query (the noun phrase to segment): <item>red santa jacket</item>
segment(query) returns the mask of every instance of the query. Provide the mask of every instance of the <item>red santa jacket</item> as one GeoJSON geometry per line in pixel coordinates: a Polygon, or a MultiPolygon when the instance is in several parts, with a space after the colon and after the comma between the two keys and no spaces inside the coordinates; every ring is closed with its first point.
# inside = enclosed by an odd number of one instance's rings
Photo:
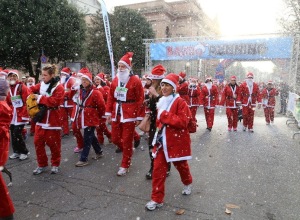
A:
{"type": "Polygon", "coordinates": [[[9,129],[12,118],[12,110],[9,106],[6,101],[0,101],[0,166],[4,166],[6,163],[8,159],[9,149],[9,129]]]}
{"type": "Polygon", "coordinates": [[[189,85],[188,90],[189,101],[188,103],[189,107],[194,106],[199,106],[200,104],[200,97],[201,91],[199,86],[195,85],[189,85]]]}
{"type": "Polygon", "coordinates": [[[145,111],[143,106],[144,98],[144,92],[142,84],[139,78],[135,76],[130,76],[128,81],[124,87],[120,87],[118,76],[114,78],[111,84],[107,103],[106,108],[106,115],[111,115],[112,121],[116,121],[118,108],[120,107],[121,122],[127,122],[139,120],[142,120],[145,114],[145,111]],[[128,92],[121,92],[126,90],[128,92]],[[121,91],[117,89],[121,88],[121,91]]]}
{"type": "Polygon", "coordinates": [[[239,91],[237,99],[237,103],[241,103],[244,107],[245,106],[249,105],[256,106],[256,102],[257,103],[261,104],[261,98],[259,88],[257,84],[255,83],[253,83],[252,91],[250,91],[249,87],[248,87],[246,82],[244,82],[240,85],[239,90],[239,91]]]}
{"type": "Polygon", "coordinates": [[[189,102],[189,93],[188,89],[189,91],[188,86],[189,86],[187,81],[182,81],[184,82],[180,83],[177,89],[177,91],[181,98],[183,98],[188,104],[189,102]]]}
{"type": "Polygon", "coordinates": [[[279,92],[274,88],[273,88],[270,90],[269,90],[266,88],[262,90],[261,94],[263,106],[264,108],[269,107],[275,107],[276,101],[275,96],[278,96],[279,92]]]}
{"type": "Polygon", "coordinates": [[[40,126],[44,129],[61,129],[61,121],[57,119],[61,118],[60,117],[59,105],[60,106],[64,100],[64,87],[58,82],[51,90],[50,94],[46,93],[46,91],[50,83],[48,84],[44,84],[46,83],[42,82],[38,84],[29,88],[34,93],[39,94],[37,102],[44,105],[48,108],[47,112],[44,117],[41,121],[36,123],[36,124],[40,126]]]}
{"type": "MultiPolygon", "coordinates": [[[[80,89],[78,100],[78,102],[73,109],[71,119],[76,124],[79,129],[89,127],[96,127],[100,125],[100,120],[104,114],[105,112],[105,103],[102,95],[100,91],[93,86],[88,90],[86,92],[85,97],[83,97],[83,89],[80,89]]],[[[71,95],[75,95],[76,91],[72,90],[71,95]]]]}
{"type": "Polygon", "coordinates": [[[67,80],[63,85],[65,92],[63,105],[61,105],[61,107],[70,108],[72,108],[74,104],[73,100],[69,98],[70,96],[72,86],[75,84],[76,80],[75,78],[71,76],[67,80]]]}
{"type": "Polygon", "coordinates": [[[105,102],[106,104],[107,102],[107,101],[109,93],[110,88],[108,86],[104,86],[98,85],[97,88],[101,93],[105,102]]]}
{"type": "Polygon", "coordinates": [[[18,82],[14,85],[10,85],[10,89],[6,99],[9,106],[12,108],[13,112],[13,117],[11,123],[11,124],[18,125],[27,124],[29,121],[29,116],[27,110],[26,104],[26,100],[30,93],[30,91],[22,82],[18,82]]]}
{"type": "Polygon", "coordinates": [[[216,104],[217,106],[219,102],[218,89],[216,85],[212,85],[212,88],[210,90],[206,87],[208,86],[203,86],[200,96],[200,106],[204,106],[206,108],[215,108],[216,104]]]}
{"type": "Polygon", "coordinates": [[[162,112],[157,120],[157,125],[158,127],[163,124],[167,125],[163,129],[162,133],[163,139],[163,148],[165,156],[167,162],[187,160],[192,159],[191,152],[191,141],[189,132],[187,127],[190,119],[191,119],[191,114],[188,106],[185,100],[184,100],[177,94],[172,101],[168,108],[162,112]]]}
{"type": "Polygon", "coordinates": [[[233,88],[230,84],[226,85],[223,91],[220,103],[221,106],[226,106],[226,108],[237,108],[236,101],[239,91],[239,86],[237,85],[236,84],[234,88],[233,88]]]}

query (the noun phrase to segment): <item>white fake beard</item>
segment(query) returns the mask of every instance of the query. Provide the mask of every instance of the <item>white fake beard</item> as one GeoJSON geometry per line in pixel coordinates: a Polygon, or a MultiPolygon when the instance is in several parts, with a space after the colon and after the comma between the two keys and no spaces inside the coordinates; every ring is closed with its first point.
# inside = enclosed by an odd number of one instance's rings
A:
{"type": "Polygon", "coordinates": [[[205,83],[206,87],[210,90],[212,87],[212,82],[207,82],[209,83],[205,83]]]}
{"type": "Polygon", "coordinates": [[[120,81],[121,82],[125,84],[128,82],[129,78],[130,71],[127,69],[123,71],[118,70],[117,75],[117,76],[120,81]]]}
{"type": "Polygon", "coordinates": [[[11,85],[15,85],[16,84],[16,80],[10,80],[9,83],[11,85]]]}
{"type": "Polygon", "coordinates": [[[253,85],[253,79],[246,79],[246,84],[247,82],[248,87],[252,87],[253,85]]]}
{"type": "Polygon", "coordinates": [[[60,82],[62,84],[64,84],[66,81],[66,76],[64,74],[62,77],[61,75],[60,82]]]}
{"type": "Polygon", "coordinates": [[[170,103],[173,99],[174,98],[172,94],[168,96],[164,96],[160,98],[157,104],[157,109],[162,110],[166,110],[168,107],[170,103]]]}
{"type": "Polygon", "coordinates": [[[46,92],[50,85],[50,83],[46,84],[42,81],[41,83],[40,90],[40,95],[46,95],[46,92]]]}

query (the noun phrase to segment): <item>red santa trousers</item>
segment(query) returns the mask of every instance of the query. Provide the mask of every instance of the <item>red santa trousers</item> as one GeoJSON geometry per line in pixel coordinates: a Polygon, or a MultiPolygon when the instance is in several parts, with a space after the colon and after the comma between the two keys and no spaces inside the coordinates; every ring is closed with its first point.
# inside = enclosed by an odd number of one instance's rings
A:
{"type": "Polygon", "coordinates": [[[60,110],[60,115],[62,124],[63,134],[69,134],[69,122],[68,118],[71,117],[72,112],[73,108],[70,107],[70,108],[61,107],[60,110]]]}
{"type": "Polygon", "coordinates": [[[207,126],[208,128],[212,128],[213,126],[214,121],[214,117],[215,109],[213,108],[209,109],[204,107],[205,118],[206,120],[207,126]]]}
{"type": "MultiPolygon", "coordinates": [[[[165,158],[165,155],[163,150],[162,149],[157,152],[157,156],[154,160],[154,164],[152,176],[152,192],[151,199],[156,202],[159,203],[163,203],[165,194],[165,183],[167,175],[168,168],[169,166],[165,158]]],[[[191,175],[188,163],[186,160],[182,160],[184,161],[179,161],[173,162],[173,164],[180,174],[181,180],[184,185],[188,185],[192,183],[192,175],[191,175]]]]}
{"type": "Polygon", "coordinates": [[[192,116],[192,120],[197,122],[196,115],[198,107],[199,106],[193,106],[189,107],[190,109],[190,111],[192,116]]]}
{"type": "Polygon", "coordinates": [[[108,139],[111,139],[111,133],[108,129],[106,125],[106,118],[102,118],[100,122],[100,123],[99,127],[96,127],[97,137],[98,140],[100,144],[103,144],[104,142],[104,135],[106,135],[108,139]]]}
{"type": "Polygon", "coordinates": [[[77,128],[76,121],[72,123],[72,125],[73,135],[75,136],[77,144],[77,146],[79,149],[83,149],[84,143],[83,136],[80,129],[78,127],[77,128]]]}
{"type": "Polygon", "coordinates": [[[123,154],[122,162],[121,163],[121,167],[125,168],[129,168],[131,162],[131,158],[133,154],[133,140],[135,129],[135,122],[129,122],[121,123],[120,120],[120,116],[118,116],[116,121],[112,121],[111,125],[112,127],[112,132],[111,130],[112,138],[112,142],[116,145],[122,150],[123,154]]]}
{"type": "Polygon", "coordinates": [[[232,129],[231,128],[237,129],[235,128],[237,128],[238,120],[238,108],[226,108],[226,113],[228,121],[228,128],[232,129]]]}
{"type": "Polygon", "coordinates": [[[60,164],[61,158],[61,135],[60,130],[44,129],[40,126],[36,124],[34,139],[35,148],[37,157],[38,166],[40,167],[44,167],[48,166],[48,159],[46,153],[45,145],[48,145],[50,149],[51,153],[51,166],[57,166],[57,168],[60,164]]]}
{"type": "Polygon", "coordinates": [[[274,107],[265,107],[264,109],[265,119],[267,123],[270,123],[271,120],[273,123],[274,119],[274,107]]]}
{"type": "Polygon", "coordinates": [[[243,121],[243,126],[247,128],[248,126],[248,129],[253,129],[254,117],[255,110],[255,106],[252,107],[251,105],[246,105],[248,106],[244,106],[242,107],[243,121]]]}
{"type": "Polygon", "coordinates": [[[9,216],[13,215],[13,214],[15,210],[13,204],[13,203],[9,194],[9,192],[5,182],[3,178],[2,173],[0,173],[0,217],[1,219],[9,216]]]}

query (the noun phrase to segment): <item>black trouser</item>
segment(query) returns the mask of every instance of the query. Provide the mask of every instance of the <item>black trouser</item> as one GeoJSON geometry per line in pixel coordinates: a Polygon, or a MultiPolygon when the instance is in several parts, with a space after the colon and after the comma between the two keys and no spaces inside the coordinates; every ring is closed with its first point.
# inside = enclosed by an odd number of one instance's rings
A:
{"type": "Polygon", "coordinates": [[[280,102],[281,100],[281,108],[280,112],[284,113],[285,115],[286,111],[287,103],[286,102],[286,98],[281,98],[280,102]]]}
{"type": "Polygon", "coordinates": [[[88,159],[88,157],[91,146],[94,148],[96,154],[100,154],[102,151],[101,146],[98,140],[95,135],[95,127],[88,127],[84,128],[84,145],[83,150],[81,153],[80,161],[86,162],[88,159]]]}
{"type": "Polygon", "coordinates": [[[10,127],[11,136],[11,140],[13,151],[14,153],[23,154],[28,154],[28,150],[26,146],[25,142],[23,138],[22,131],[24,127],[24,125],[15,125],[11,124],[10,127]]]}

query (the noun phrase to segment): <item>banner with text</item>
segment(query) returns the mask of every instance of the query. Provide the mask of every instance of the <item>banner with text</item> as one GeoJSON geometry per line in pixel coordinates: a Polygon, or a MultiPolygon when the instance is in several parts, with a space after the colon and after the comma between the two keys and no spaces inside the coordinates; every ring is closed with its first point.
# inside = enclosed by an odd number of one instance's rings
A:
{"type": "Polygon", "coordinates": [[[287,59],[291,57],[291,52],[293,41],[291,37],[274,37],[272,38],[249,39],[237,40],[210,40],[199,42],[201,41],[174,42],[152,43],[150,45],[150,56],[151,60],[186,60],[209,59],[223,59],[246,60],[267,60],[279,58],[280,59],[287,59]]]}

